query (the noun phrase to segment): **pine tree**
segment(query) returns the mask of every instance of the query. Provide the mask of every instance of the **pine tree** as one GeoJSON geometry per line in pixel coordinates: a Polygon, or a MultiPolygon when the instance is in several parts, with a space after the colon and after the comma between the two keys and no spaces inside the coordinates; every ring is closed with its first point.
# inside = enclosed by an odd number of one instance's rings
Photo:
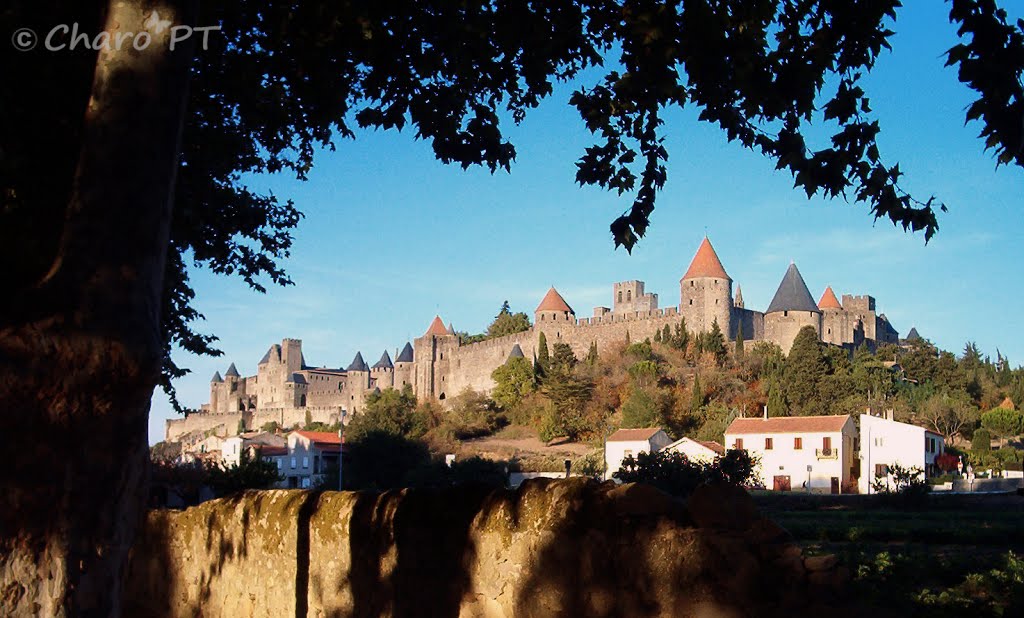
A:
{"type": "Polygon", "coordinates": [[[537,362],[541,370],[543,371],[547,369],[550,361],[548,346],[545,334],[542,331],[539,335],[537,357],[537,362]]]}
{"type": "Polygon", "coordinates": [[[744,334],[742,321],[739,321],[737,331],[735,346],[735,355],[737,359],[742,360],[745,352],[744,347],[744,334]]]}

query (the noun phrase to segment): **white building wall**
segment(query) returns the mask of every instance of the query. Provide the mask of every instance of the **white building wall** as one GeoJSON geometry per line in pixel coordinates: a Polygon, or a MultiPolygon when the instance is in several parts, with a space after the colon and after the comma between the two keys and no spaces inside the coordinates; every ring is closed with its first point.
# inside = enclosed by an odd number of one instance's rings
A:
{"type": "Polygon", "coordinates": [[[235,466],[240,465],[241,455],[241,451],[243,447],[243,439],[239,436],[233,436],[223,440],[221,445],[222,455],[222,462],[228,466],[235,466]]]}
{"type": "Polygon", "coordinates": [[[628,455],[635,457],[641,452],[656,452],[671,443],[671,439],[662,431],[658,431],[649,440],[631,441],[606,441],[605,452],[606,479],[612,478],[613,474],[620,469],[622,460],[628,455]]]}
{"type": "Polygon", "coordinates": [[[925,470],[943,450],[941,437],[918,426],[869,415],[863,414],[859,416],[860,428],[860,444],[861,474],[859,482],[859,492],[869,493],[871,483],[876,475],[876,466],[896,464],[908,468],[915,467],[925,470]],[[927,441],[928,437],[936,439],[938,446],[935,453],[927,453],[927,441]]]}
{"type": "Polygon", "coordinates": [[[816,493],[830,493],[832,489],[832,477],[839,479],[840,489],[851,481],[851,467],[854,461],[853,455],[855,431],[852,418],[840,432],[815,432],[726,434],[726,448],[734,449],[738,438],[743,440],[743,448],[760,461],[757,474],[764,487],[770,490],[774,487],[775,476],[789,476],[791,491],[807,491],[808,487],[803,484],[809,481],[809,491],[816,493]],[[834,458],[820,454],[826,437],[830,438],[834,458]],[[795,449],[795,438],[802,439],[802,448],[795,449]],[[766,438],[772,439],[772,449],[766,449],[766,438]]]}
{"type": "Polygon", "coordinates": [[[718,455],[716,452],[708,448],[696,441],[688,438],[683,438],[665,447],[665,450],[681,453],[692,461],[708,464],[712,463],[718,455]]]}

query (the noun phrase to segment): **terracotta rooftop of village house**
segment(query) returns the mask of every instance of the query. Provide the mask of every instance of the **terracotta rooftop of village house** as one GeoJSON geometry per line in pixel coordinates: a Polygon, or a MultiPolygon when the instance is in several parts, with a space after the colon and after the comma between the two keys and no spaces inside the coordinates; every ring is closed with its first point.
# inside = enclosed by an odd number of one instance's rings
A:
{"type": "Polygon", "coordinates": [[[850,415],[831,415],[829,416],[775,417],[766,419],[762,417],[746,418],[738,418],[733,421],[726,430],[724,434],[752,434],[775,433],[816,433],[839,432],[849,419],[850,415]]]}
{"type": "Polygon", "coordinates": [[[289,449],[285,446],[255,445],[254,445],[261,456],[276,456],[287,455],[289,449]]]}
{"type": "Polygon", "coordinates": [[[651,428],[620,429],[609,436],[608,441],[641,441],[648,440],[654,435],[662,429],[656,427],[651,428]]]}
{"type": "Polygon", "coordinates": [[[448,330],[439,316],[435,316],[424,336],[444,336],[448,334],[448,330]]]}
{"type": "Polygon", "coordinates": [[[337,450],[344,445],[341,438],[336,432],[319,432],[299,430],[295,433],[310,440],[314,444],[324,450],[337,450]]]}
{"type": "Polygon", "coordinates": [[[704,277],[727,279],[729,278],[718,256],[706,235],[692,260],[688,269],[684,275],[683,279],[699,278],[704,277]]]}
{"type": "Polygon", "coordinates": [[[551,287],[538,306],[535,311],[553,311],[574,313],[572,309],[554,287],[551,287]]]}
{"type": "Polygon", "coordinates": [[[818,304],[819,309],[842,309],[842,305],[840,303],[831,287],[829,285],[825,290],[817,304],[818,304]]]}
{"type": "Polygon", "coordinates": [[[725,449],[722,445],[717,442],[713,441],[709,441],[693,440],[703,446],[721,455],[725,455],[725,449]]]}

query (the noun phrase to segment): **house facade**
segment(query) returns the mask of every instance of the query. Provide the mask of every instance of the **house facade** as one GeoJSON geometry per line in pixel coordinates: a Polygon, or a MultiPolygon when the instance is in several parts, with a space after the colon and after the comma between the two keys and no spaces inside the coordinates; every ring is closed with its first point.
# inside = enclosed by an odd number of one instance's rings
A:
{"type": "Polygon", "coordinates": [[[609,436],[605,443],[605,479],[610,479],[616,471],[620,469],[622,460],[629,455],[635,457],[642,452],[655,453],[673,442],[661,428],[640,428],[638,429],[620,429],[609,436]]]}
{"type": "Polygon", "coordinates": [[[328,470],[338,467],[343,447],[340,435],[333,432],[316,432],[299,430],[289,434],[287,445],[288,452],[284,459],[282,472],[284,486],[288,488],[310,488],[317,484],[328,470]]]}
{"type": "Polygon", "coordinates": [[[940,434],[915,425],[894,421],[890,411],[883,417],[863,413],[859,417],[859,455],[862,473],[858,482],[858,489],[862,494],[873,493],[872,482],[876,479],[891,485],[891,466],[895,464],[905,468],[920,468],[929,477],[937,474],[936,458],[944,452],[944,438],[940,434]]]}
{"type": "Polygon", "coordinates": [[[725,448],[720,444],[713,441],[701,441],[685,437],[664,447],[662,450],[681,453],[686,456],[689,460],[706,464],[711,464],[716,458],[725,454],[725,448]]]}
{"type": "Polygon", "coordinates": [[[855,454],[857,431],[854,419],[850,415],[830,416],[736,418],[725,431],[726,448],[745,450],[760,462],[756,474],[765,488],[780,491],[800,490],[818,493],[843,493],[844,488],[851,489],[858,472],[855,454]]]}

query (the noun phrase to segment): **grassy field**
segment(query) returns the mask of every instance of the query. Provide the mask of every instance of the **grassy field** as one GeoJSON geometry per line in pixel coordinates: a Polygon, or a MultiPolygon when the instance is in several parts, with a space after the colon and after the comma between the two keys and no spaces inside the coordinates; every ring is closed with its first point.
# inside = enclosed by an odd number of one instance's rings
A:
{"type": "Polygon", "coordinates": [[[1024,498],[1013,496],[933,496],[911,508],[876,497],[783,496],[755,495],[761,510],[792,533],[808,554],[829,553],[838,555],[854,574],[851,592],[858,601],[875,608],[878,615],[923,616],[1024,616],[1024,498]]]}

